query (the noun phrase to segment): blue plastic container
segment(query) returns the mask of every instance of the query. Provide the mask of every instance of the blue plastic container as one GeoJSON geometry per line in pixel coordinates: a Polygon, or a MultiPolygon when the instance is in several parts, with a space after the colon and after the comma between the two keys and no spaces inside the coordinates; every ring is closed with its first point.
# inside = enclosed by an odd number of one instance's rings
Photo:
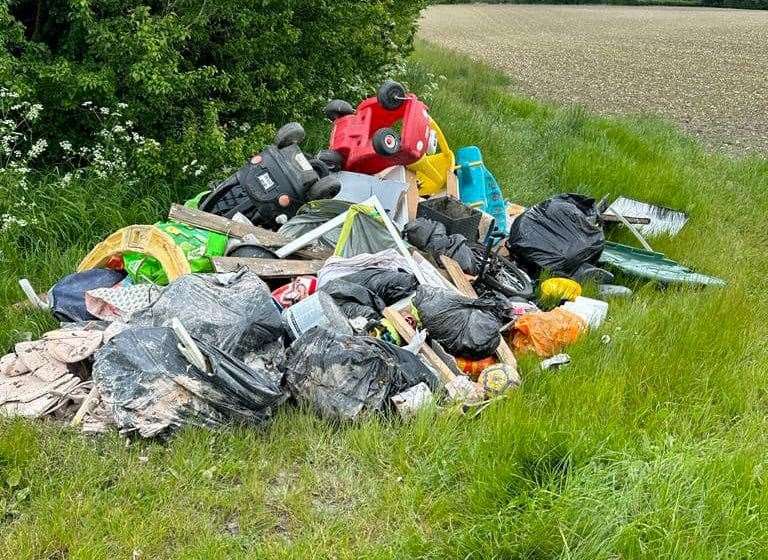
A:
{"type": "Polygon", "coordinates": [[[495,178],[484,165],[480,149],[475,146],[466,146],[456,151],[456,157],[459,197],[464,204],[472,205],[495,217],[495,229],[508,234],[506,203],[503,197],[499,186],[495,178]]]}

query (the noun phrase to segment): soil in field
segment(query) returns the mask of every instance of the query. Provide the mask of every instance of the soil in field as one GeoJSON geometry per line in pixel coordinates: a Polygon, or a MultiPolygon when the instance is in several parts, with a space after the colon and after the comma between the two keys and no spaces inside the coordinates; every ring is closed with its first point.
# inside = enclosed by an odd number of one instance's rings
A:
{"type": "Polygon", "coordinates": [[[665,7],[486,5],[435,5],[427,10],[421,24],[421,38],[460,51],[508,72],[522,92],[538,98],[567,103],[577,103],[606,114],[651,113],[668,117],[699,137],[710,147],[737,154],[752,152],[768,155],[768,11],[665,7]]]}

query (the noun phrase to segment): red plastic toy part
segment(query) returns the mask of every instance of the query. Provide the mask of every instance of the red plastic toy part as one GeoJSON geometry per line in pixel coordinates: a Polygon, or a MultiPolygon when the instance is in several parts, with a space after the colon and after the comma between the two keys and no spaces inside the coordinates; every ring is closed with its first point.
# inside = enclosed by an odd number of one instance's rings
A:
{"type": "Polygon", "coordinates": [[[344,170],[370,174],[375,174],[391,166],[400,165],[406,166],[416,162],[428,152],[431,129],[427,106],[413,94],[406,94],[402,86],[394,82],[386,82],[380,90],[378,97],[372,97],[361,102],[353,114],[345,114],[341,111],[336,111],[330,142],[330,149],[338,153],[344,170]],[[399,134],[395,126],[400,121],[399,134]],[[382,100],[389,108],[382,106],[382,100]]]}

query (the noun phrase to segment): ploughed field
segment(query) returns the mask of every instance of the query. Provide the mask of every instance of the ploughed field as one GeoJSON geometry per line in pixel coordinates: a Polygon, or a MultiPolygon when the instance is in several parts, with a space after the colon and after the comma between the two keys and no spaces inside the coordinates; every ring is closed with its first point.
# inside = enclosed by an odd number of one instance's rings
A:
{"type": "Polygon", "coordinates": [[[669,118],[713,148],[739,154],[751,152],[768,153],[768,11],[676,7],[509,5],[436,5],[427,10],[421,24],[421,38],[461,52],[508,72],[519,90],[540,99],[579,104],[606,114],[649,113],[669,118]]]}

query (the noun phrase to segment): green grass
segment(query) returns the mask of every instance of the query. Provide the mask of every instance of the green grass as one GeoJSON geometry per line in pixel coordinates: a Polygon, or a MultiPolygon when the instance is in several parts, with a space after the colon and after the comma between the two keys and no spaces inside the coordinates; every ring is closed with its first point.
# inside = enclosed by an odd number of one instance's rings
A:
{"type": "MultiPolygon", "coordinates": [[[[48,423],[0,419],[0,515],[0,558],[45,559],[132,558],[202,558],[751,558],[765,557],[768,546],[768,420],[766,273],[767,160],[733,160],[710,154],[663,122],[598,118],[575,108],[556,108],[511,94],[506,77],[455,55],[421,44],[406,77],[416,89],[430,80],[429,72],[447,77],[431,100],[432,112],[454,146],[478,144],[510,200],[527,205],[562,191],[633,196],[689,211],[691,220],[678,237],[653,243],[672,257],[729,280],[726,290],[639,289],[631,300],[613,303],[601,333],[612,337],[607,345],[595,334],[568,349],[574,363],[559,372],[539,372],[533,359],[522,360],[523,387],[473,420],[428,412],[409,424],[378,418],[335,428],[302,411],[286,409],[264,429],[185,430],[166,444],[138,441],[127,446],[115,434],[92,439],[48,423]]],[[[0,303],[4,308],[21,297],[13,282],[24,274],[43,287],[74,266],[90,244],[119,225],[161,218],[169,200],[184,193],[146,188],[143,193],[91,192],[82,185],[48,198],[49,224],[12,243],[0,240],[0,303]]],[[[6,311],[0,319],[0,341],[5,349],[27,330],[37,335],[52,322],[45,316],[6,311]]]]}

